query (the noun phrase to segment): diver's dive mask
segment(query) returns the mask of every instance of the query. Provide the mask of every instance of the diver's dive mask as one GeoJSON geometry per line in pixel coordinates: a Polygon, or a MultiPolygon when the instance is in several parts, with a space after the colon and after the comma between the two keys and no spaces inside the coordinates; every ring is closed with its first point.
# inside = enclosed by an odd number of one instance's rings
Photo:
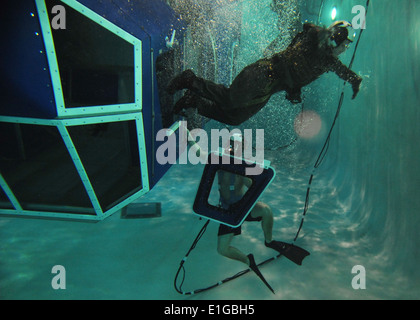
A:
{"type": "Polygon", "coordinates": [[[331,35],[329,39],[329,45],[333,48],[338,48],[342,43],[346,41],[346,48],[352,43],[355,36],[355,32],[352,33],[352,36],[349,37],[349,29],[350,27],[352,32],[353,28],[352,30],[352,24],[347,21],[341,20],[333,23],[328,29],[331,33],[331,35]]]}

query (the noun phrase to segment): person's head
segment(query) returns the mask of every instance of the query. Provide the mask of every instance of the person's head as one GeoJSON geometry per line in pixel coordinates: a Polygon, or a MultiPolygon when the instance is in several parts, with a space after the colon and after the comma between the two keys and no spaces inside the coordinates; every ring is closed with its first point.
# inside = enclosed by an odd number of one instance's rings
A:
{"type": "Polygon", "coordinates": [[[230,137],[229,141],[229,145],[228,150],[227,150],[230,155],[238,155],[238,152],[240,152],[239,156],[242,156],[243,146],[244,143],[242,134],[238,133],[233,133],[230,137]]]}
{"type": "Polygon", "coordinates": [[[332,24],[328,29],[331,34],[330,39],[330,46],[332,49],[334,55],[337,56],[343,53],[353,41],[349,37],[349,32],[348,28],[353,26],[349,22],[341,20],[343,21],[338,21],[332,24]]]}

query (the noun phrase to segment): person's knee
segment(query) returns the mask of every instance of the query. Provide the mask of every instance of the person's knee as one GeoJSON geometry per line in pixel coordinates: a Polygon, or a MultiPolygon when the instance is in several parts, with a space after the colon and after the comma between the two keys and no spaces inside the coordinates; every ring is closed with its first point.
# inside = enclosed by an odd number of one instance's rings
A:
{"type": "Polygon", "coordinates": [[[223,257],[224,255],[224,248],[222,248],[219,246],[218,245],[217,250],[218,254],[222,255],[223,257]]]}
{"type": "Polygon", "coordinates": [[[271,207],[266,204],[262,204],[262,211],[261,209],[262,214],[261,214],[263,219],[269,219],[273,217],[273,213],[272,212],[271,207]]]}
{"type": "Polygon", "coordinates": [[[273,213],[270,206],[267,205],[267,210],[266,208],[267,212],[268,213],[266,213],[269,218],[273,218],[273,213]]]}
{"type": "Polygon", "coordinates": [[[228,248],[224,246],[218,245],[217,250],[217,251],[220,255],[225,256],[227,255],[228,248]]]}
{"type": "Polygon", "coordinates": [[[217,251],[220,255],[225,256],[227,255],[227,253],[229,246],[229,241],[225,241],[227,240],[222,236],[223,237],[219,237],[217,247],[217,251]]]}

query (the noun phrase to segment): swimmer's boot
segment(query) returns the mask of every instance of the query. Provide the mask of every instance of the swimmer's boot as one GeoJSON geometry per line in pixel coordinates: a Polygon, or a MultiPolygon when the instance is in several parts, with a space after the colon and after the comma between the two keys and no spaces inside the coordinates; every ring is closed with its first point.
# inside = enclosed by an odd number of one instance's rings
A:
{"type": "Polygon", "coordinates": [[[301,92],[301,88],[293,88],[295,89],[290,89],[286,90],[286,99],[288,100],[293,104],[295,104],[302,103],[301,92]]]}
{"type": "Polygon", "coordinates": [[[174,94],[178,91],[184,89],[189,89],[193,86],[193,81],[197,78],[193,71],[188,69],[184,71],[171,80],[167,88],[166,89],[169,94],[174,94]]]}
{"type": "Polygon", "coordinates": [[[273,294],[275,294],[274,290],[272,288],[265,279],[261,272],[259,271],[258,267],[255,262],[255,260],[253,254],[250,254],[246,257],[248,257],[250,262],[250,266],[249,266],[251,270],[255,272],[256,274],[264,283],[270,290],[273,294]]]}
{"type": "Polygon", "coordinates": [[[265,242],[266,247],[272,248],[273,249],[277,251],[293,262],[299,265],[302,265],[302,261],[306,256],[310,255],[310,253],[304,249],[297,246],[293,244],[289,244],[284,242],[274,240],[269,243],[265,242]]]}

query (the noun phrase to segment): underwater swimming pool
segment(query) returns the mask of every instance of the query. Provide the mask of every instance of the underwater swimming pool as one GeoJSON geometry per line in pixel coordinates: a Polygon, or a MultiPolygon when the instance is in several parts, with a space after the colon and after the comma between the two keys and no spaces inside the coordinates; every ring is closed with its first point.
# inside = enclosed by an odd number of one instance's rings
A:
{"type": "MultiPolygon", "coordinates": [[[[196,300],[241,299],[420,299],[419,250],[420,201],[417,195],[420,185],[420,152],[417,141],[420,137],[419,84],[420,2],[414,1],[372,0],[370,4],[366,28],[356,55],[353,70],[364,78],[359,96],[352,101],[350,87],[345,88],[345,98],[325,159],[316,172],[311,187],[308,213],[297,243],[311,253],[299,267],[283,257],[262,267],[262,272],[277,294],[272,294],[254,274],[249,273],[233,281],[196,295],[184,296],[174,291],[173,282],[178,266],[204,222],[192,213],[192,206],[204,165],[175,164],[152,190],[136,202],[162,202],[162,216],[148,219],[121,219],[119,212],[98,223],[0,217],[0,299],[151,299],[196,300]],[[55,275],[51,271],[56,264],[65,267],[65,290],[53,290],[52,283],[55,275]],[[353,280],[359,273],[352,273],[354,266],[362,266],[365,272],[366,289],[355,289],[353,280]]],[[[305,109],[318,113],[322,125],[318,135],[295,139],[294,123],[301,110],[284,101],[284,95],[275,95],[264,109],[241,128],[265,128],[266,148],[265,157],[276,170],[276,178],[260,199],[271,206],[275,217],[273,238],[290,242],[298,229],[305,202],[308,180],[336,111],[342,84],[334,74],[327,74],[304,90],[305,109]]],[[[241,43],[233,46],[235,68],[225,68],[218,80],[229,83],[229,74],[260,57],[265,49],[276,36],[278,16],[270,7],[271,0],[257,1],[241,1],[241,6],[227,3],[215,11],[216,22],[241,21],[241,43]]],[[[208,229],[188,259],[183,287],[186,292],[211,285],[242,270],[243,264],[219,256],[216,251],[217,223],[210,223],[208,229]]],[[[252,252],[259,261],[272,256],[274,252],[264,246],[260,224],[248,222],[244,224],[242,235],[234,240],[234,245],[248,253],[252,252]]],[[[351,7],[361,3],[352,0],[338,6],[330,1],[323,1],[323,15],[321,21],[328,25],[329,8],[337,7],[338,19],[352,19],[351,7]]],[[[300,1],[301,15],[319,19],[319,11],[300,1]]],[[[231,41],[221,34],[215,41],[220,46],[231,41]]],[[[198,59],[190,56],[185,66],[195,67],[198,59]]],[[[220,128],[220,124],[210,121],[205,129],[220,128]]],[[[349,50],[341,61],[348,63],[353,51],[349,50]]]]}

